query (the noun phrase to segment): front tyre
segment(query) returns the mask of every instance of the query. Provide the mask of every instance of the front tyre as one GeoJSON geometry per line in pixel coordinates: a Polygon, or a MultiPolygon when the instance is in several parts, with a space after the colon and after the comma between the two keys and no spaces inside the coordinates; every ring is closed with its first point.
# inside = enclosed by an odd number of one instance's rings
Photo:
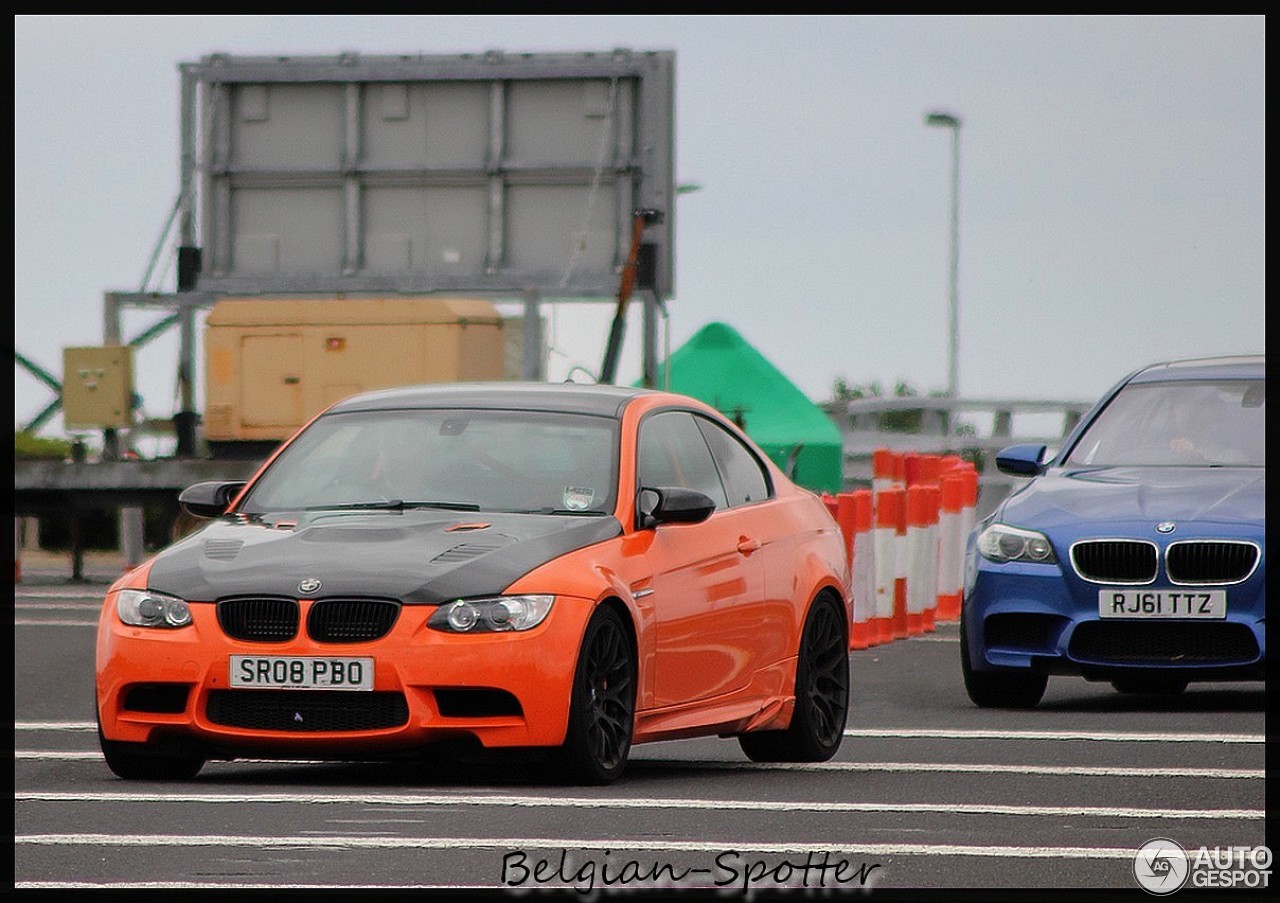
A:
{"type": "Polygon", "coordinates": [[[195,777],[203,767],[206,760],[197,754],[180,750],[163,749],[147,744],[106,740],[99,722],[98,735],[101,750],[108,767],[117,777],[127,780],[188,780],[195,777]]]}
{"type": "Polygon", "coordinates": [[[975,670],[970,662],[968,642],[962,615],[960,627],[960,652],[964,685],[968,696],[975,705],[984,708],[1015,709],[1031,709],[1038,705],[1047,687],[1048,676],[1029,671],[1022,673],[1014,671],[1000,672],[984,672],[975,670]]]}
{"type": "Polygon", "coordinates": [[[603,606],[597,609],[588,623],[574,677],[568,727],[564,743],[550,758],[559,778],[572,783],[604,785],[615,781],[625,769],[630,750],[635,713],[637,667],[630,635],[621,617],[614,609],[603,606]]]}
{"type": "Polygon", "coordinates": [[[840,605],[826,594],[816,599],[806,619],[798,655],[794,709],[789,727],[781,731],[761,731],[738,735],[738,741],[743,751],[753,762],[820,762],[829,760],[840,746],[847,717],[849,698],[849,668],[848,643],[843,612],[840,605]]]}

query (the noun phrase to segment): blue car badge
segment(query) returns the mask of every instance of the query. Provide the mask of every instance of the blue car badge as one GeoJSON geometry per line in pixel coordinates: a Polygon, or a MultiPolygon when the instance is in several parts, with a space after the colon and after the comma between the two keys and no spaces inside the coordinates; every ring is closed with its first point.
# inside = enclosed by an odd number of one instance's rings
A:
{"type": "Polygon", "coordinates": [[[315,578],[304,578],[298,585],[298,592],[302,594],[310,594],[315,592],[321,588],[322,584],[320,580],[315,578]]]}
{"type": "Polygon", "coordinates": [[[1155,528],[1158,533],[1165,534],[1173,533],[1176,529],[1176,523],[1169,521],[1164,521],[1157,524],[1155,528]]]}

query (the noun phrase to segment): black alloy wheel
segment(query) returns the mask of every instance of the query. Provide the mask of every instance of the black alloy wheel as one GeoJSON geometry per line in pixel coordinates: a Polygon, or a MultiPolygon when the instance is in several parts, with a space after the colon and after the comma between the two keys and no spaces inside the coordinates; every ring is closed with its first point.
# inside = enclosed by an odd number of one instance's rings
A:
{"type": "Polygon", "coordinates": [[[630,752],[635,713],[637,670],[632,641],[620,615],[610,607],[600,606],[587,625],[575,675],[566,741],[552,758],[558,777],[576,783],[604,785],[615,781],[624,770],[630,752]]]}
{"type": "Polygon", "coordinates": [[[829,760],[840,747],[848,714],[850,682],[847,632],[842,607],[829,596],[823,595],[816,599],[806,619],[798,656],[794,707],[790,727],[780,731],[761,731],[738,735],[739,744],[748,758],[758,762],[819,762],[829,760]]]}

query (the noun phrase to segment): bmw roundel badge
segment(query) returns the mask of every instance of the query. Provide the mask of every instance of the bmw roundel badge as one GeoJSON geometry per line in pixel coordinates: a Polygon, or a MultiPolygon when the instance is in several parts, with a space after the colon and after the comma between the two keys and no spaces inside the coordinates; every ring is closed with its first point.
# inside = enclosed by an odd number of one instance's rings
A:
{"type": "Polygon", "coordinates": [[[1173,533],[1176,529],[1176,524],[1171,521],[1163,521],[1158,523],[1155,528],[1158,533],[1165,534],[1173,533]]]}
{"type": "Polygon", "coordinates": [[[320,580],[315,578],[304,578],[298,585],[298,592],[302,594],[310,594],[316,592],[321,588],[322,584],[320,580]]]}

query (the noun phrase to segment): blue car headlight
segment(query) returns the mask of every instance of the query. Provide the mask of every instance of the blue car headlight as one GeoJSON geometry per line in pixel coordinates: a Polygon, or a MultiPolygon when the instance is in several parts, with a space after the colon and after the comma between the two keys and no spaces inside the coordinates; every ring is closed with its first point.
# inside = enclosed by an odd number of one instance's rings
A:
{"type": "Polygon", "coordinates": [[[162,593],[152,591],[132,589],[121,589],[117,595],[117,613],[122,622],[132,626],[162,628],[180,628],[192,623],[191,612],[186,602],[179,598],[162,593]]]}
{"type": "Polygon", "coordinates": [[[474,633],[520,631],[529,630],[542,622],[550,611],[555,597],[551,595],[512,595],[487,598],[461,599],[441,605],[428,621],[429,626],[438,630],[457,633],[474,633]]]}
{"type": "Polygon", "coordinates": [[[1049,540],[1041,533],[997,523],[991,525],[982,531],[977,540],[977,549],[987,559],[998,562],[1015,562],[1056,563],[1057,559],[1049,540]]]}

